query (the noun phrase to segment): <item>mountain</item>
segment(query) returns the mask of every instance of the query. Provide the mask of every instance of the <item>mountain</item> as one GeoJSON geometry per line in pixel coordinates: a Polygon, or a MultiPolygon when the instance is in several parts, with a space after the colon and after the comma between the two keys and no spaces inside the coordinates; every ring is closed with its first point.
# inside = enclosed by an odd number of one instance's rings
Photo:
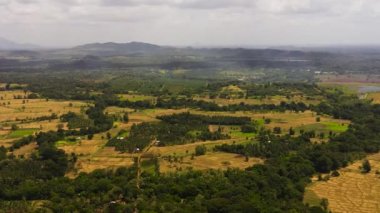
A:
{"type": "Polygon", "coordinates": [[[3,38],[0,37],[0,50],[28,50],[37,49],[41,49],[41,47],[37,46],[38,45],[26,44],[22,44],[11,41],[7,39],[3,38]]]}
{"type": "Polygon", "coordinates": [[[88,55],[95,55],[99,56],[110,55],[115,55],[148,54],[156,54],[168,48],[166,48],[156,45],[147,43],[139,42],[119,43],[110,42],[106,43],[95,43],[87,44],[75,47],[69,50],[88,55]]]}

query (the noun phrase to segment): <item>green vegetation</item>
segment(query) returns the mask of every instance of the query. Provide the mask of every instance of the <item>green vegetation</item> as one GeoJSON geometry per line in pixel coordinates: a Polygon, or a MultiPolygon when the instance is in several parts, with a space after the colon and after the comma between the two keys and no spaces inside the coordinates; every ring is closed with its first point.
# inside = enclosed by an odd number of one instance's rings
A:
{"type": "MultiPolygon", "coordinates": [[[[204,60],[210,53],[197,57],[179,57],[177,61],[165,55],[142,62],[145,56],[131,56],[119,58],[107,55],[98,66],[103,68],[94,73],[90,65],[101,60],[95,56],[88,56],[79,61],[69,59],[63,64],[45,65],[54,69],[50,72],[38,70],[0,73],[0,77],[3,81],[25,85],[25,94],[15,98],[24,108],[18,106],[18,111],[26,114],[21,118],[4,118],[4,132],[17,139],[9,146],[0,148],[0,206],[8,212],[22,212],[36,201],[41,202],[41,207],[53,212],[73,212],[77,211],[100,212],[328,212],[328,202],[309,195],[308,201],[313,207],[304,204],[305,187],[311,183],[311,177],[319,173],[332,173],[354,161],[379,151],[380,106],[335,89],[325,89],[313,83],[312,72],[304,72],[291,62],[267,61],[255,66],[252,61],[239,61],[239,70],[224,71],[219,66],[236,68],[235,58],[223,53],[223,61],[216,57],[206,64],[204,60]],[[192,155],[193,160],[212,158],[215,153],[230,155],[238,161],[249,163],[256,157],[263,163],[250,166],[244,170],[228,168],[230,164],[228,159],[215,164],[218,170],[199,171],[176,168],[171,162],[181,162],[192,155]],[[88,104],[74,112],[58,110],[34,119],[28,118],[28,101],[39,97],[48,102],[54,99],[67,102],[64,106],[71,110],[73,100],[80,100],[88,104]],[[89,165],[95,167],[103,161],[127,158],[133,162],[132,166],[98,170],[88,173],[81,173],[81,168],[89,165]],[[287,120],[280,117],[286,113],[301,117],[305,111],[313,115],[305,125],[289,123],[289,127],[279,126],[287,120]],[[49,130],[25,129],[24,125],[54,122],[60,123],[49,130]],[[160,171],[160,163],[166,163],[175,168],[171,174],[160,171]],[[323,120],[331,117],[350,120],[351,124],[328,121],[323,120]],[[28,144],[32,145],[27,154],[14,154],[28,144]],[[265,99],[279,99],[279,97],[287,99],[274,103],[260,103],[265,99]],[[105,110],[112,108],[123,109],[113,114],[105,110]],[[215,103],[214,99],[223,99],[223,104],[215,103]],[[89,72],[76,70],[79,65],[89,72]],[[189,112],[170,114],[175,110],[189,112]],[[285,65],[288,72],[277,68],[285,65]],[[313,141],[317,138],[324,139],[319,143],[313,141]],[[87,146],[92,146],[93,150],[84,150],[87,146]],[[77,141],[78,137],[91,140],[77,141]],[[272,112],[279,116],[266,116],[272,112]],[[303,83],[292,81],[301,78],[303,83]],[[106,69],[114,66],[119,69],[106,69]],[[97,159],[92,157],[98,152],[97,159]]],[[[9,110],[8,97],[4,96],[1,102],[3,110],[9,110]]],[[[361,167],[369,172],[371,168],[369,162],[361,167]]],[[[13,87],[5,86],[3,91],[12,91],[13,87]]]]}
{"type": "Polygon", "coordinates": [[[18,129],[13,131],[6,137],[11,138],[19,138],[27,136],[32,135],[37,131],[39,130],[37,129],[18,129]]]}

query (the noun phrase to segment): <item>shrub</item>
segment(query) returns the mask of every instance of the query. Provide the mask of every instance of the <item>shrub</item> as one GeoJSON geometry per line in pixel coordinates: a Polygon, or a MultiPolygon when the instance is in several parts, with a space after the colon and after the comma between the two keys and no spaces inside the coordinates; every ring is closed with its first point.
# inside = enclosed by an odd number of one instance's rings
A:
{"type": "Polygon", "coordinates": [[[206,146],[202,145],[198,145],[199,146],[196,146],[195,150],[195,154],[196,156],[205,155],[206,153],[206,149],[207,151],[206,146]]]}

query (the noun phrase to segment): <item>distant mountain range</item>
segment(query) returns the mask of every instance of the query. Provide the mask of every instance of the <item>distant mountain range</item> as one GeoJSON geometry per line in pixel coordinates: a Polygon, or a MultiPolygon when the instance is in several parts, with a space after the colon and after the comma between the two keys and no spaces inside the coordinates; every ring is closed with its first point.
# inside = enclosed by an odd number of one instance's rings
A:
{"type": "Polygon", "coordinates": [[[106,43],[94,43],[82,45],[67,49],[70,52],[92,55],[104,56],[105,55],[121,55],[142,54],[156,54],[166,50],[167,48],[162,47],[157,45],[147,43],[139,42],[119,43],[110,42],[106,43]]]}
{"type": "Polygon", "coordinates": [[[7,39],[3,38],[0,37],[0,50],[27,50],[42,49],[42,47],[36,45],[30,44],[22,44],[11,41],[7,39]]]}

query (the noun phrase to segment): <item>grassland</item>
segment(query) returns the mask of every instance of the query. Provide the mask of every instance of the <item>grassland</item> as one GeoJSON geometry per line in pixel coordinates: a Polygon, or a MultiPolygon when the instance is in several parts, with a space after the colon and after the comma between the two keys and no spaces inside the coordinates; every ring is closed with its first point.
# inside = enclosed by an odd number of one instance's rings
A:
{"type": "Polygon", "coordinates": [[[373,103],[376,104],[380,104],[380,92],[373,92],[375,93],[370,93],[367,95],[367,99],[372,100],[373,100],[373,103]]]}
{"type": "Polygon", "coordinates": [[[318,75],[317,78],[322,82],[335,83],[333,84],[340,83],[380,83],[380,75],[368,74],[321,74],[323,75],[318,75]]]}
{"type": "Polygon", "coordinates": [[[362,161],[358,161],[347,167],[340,170],[340,176],[331,178],[327,181],[314,181],[312,185],[308,187],[304,202],[313,203],[318,203],[318,199],[325,198],[329,199],[330,209],[334,212],[363,212],[365,213],[380,212],[380,175],[375,173],[380,170],[380,153],[369,156],[367,157],[373,167],[370,173],[366,174],[361,173],[360,167],[362,161]]]}
{"type": "Polygon", "coordinates": [[[7,135],[7,138],[19,138],[31,135],[40,129],[17,129],[19,130],[11,131],[11,133],[7,135]]]}
{"type": "Polygon", "coordinates": [[[231,98],[227,99],[223,98],[217,98],[211,99],[207,97],[203,97],[197,96],[193,98],[196,100],[201,100],[209,102],[213,102],[220,105],[227,105],[238,104],[243,103],[252,105],[267,104],[273,104],[277,105],[281,103],[282,102],[291,102],[293,101],[297,103],[299,102],[303,102],[307,104],[316,104],[320,103],[321,97],[315,97],[311,99],[306,98],[301,96],[295,96],[290,98],[290,99],[284,96],[278,96],[280,95],[276,96],[271,96],[264,98],[258,99],[260,98],[247,98],[249,99],[241,98],[231,98]]]}
{"type": "Polygon", "coordinates": [[[51,115],[54,113],[59,116],[70,111],[80,113],[88,104],[83,102],[75,101],[48,100],[44,99],[28,99],[24,97],[31,93],[18,90],[13,91],[0,91],[0,146],[9,147],[12,143],[15,140],[39,131],[43,131],[56,130],[58,124],[62,123],[57,119],[39,121],[34,119],[41,117],[51,115]],[[16,124],[19,128],[13,131],[11,129],[11,124],[16,124]]]}
{"type": "Polygon", "coordinates": [[[169,172],[184,171],[190,169],[202,170],[211,169],[220,169],[235,168],[244,169],[255,164],[258,164],[264,162],[260,159],[256,158],[251,158],[246,161],[245,157],[240,155],[233,154],[227,153],[211,152],[201,156],[197,156],[192,159],[190,156],[188,156],[181,158],[175,162],[170,162],[167,160],[160,160],[160,172],[169,172]]]}

